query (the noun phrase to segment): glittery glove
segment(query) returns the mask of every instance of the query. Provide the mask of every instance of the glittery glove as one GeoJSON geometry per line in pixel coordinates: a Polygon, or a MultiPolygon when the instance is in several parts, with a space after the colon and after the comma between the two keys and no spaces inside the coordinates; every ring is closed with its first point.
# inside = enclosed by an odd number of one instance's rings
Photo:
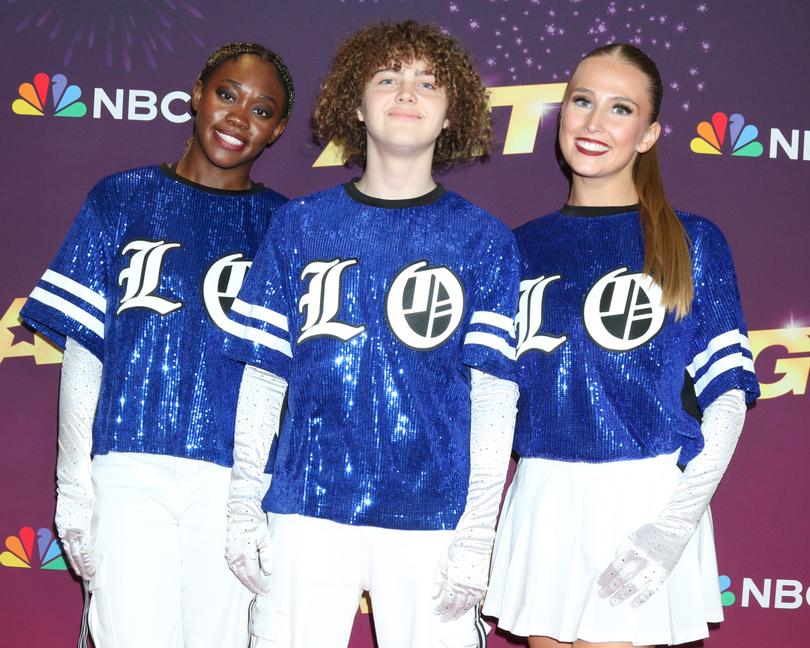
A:
{"type": "Polygon", "coordinates": [[[94,575],[96,566],[92,550],[91,526],[95,499],[91,476],[92,429],[101,385],[102,363],[90,352],[73,339],[68,337],[62,363],[59,403],[58,448],[56,471],[57,493],[55,523],[64,550],[73,571],[86,582],[94,575]]]}
{"type": "Polygon", "coordinates": [[[496,521],[509,460],[515,423],[518,386],[514,383],[471,369],[471,396],[470,475],[466,506],[457,526],[454,539],[439,563],[434,580],[433,597],[438,600],[434,611],[446,620],[457,619],[481,601],[486,590],[496,521]]]}
{"type": "Polygon", "coordinates": [[[632,597],[631,607],[637,608],[649,599],[667,579],[696,530],[729,463],[741,432],[746,412],[744,396],[742,390],[732,390],[721,395],[705,409],[701,428],[705,443],[703,451],[689,462],[669,500],[656,521],[643,525],[632,534],[611,565],[598,577],[599,595],[610,600],[611,605],[617,605],[632,597]]]}
{"type": "Polygon", "coordinates": [[[276,375],[247,364],[242,377],[237,405],[234,442],[234,464],[232,469],[227,508],[228,518],[226,541],[226,558],[232,571],[245,586],[256,594],[267,593],[268,584],[264,576],[270,573],[272,564],[271,541],[266,518],[261,506],[261,500],[267,485],[263,475],[273,438],[278,429],[281,409],[287,386],[286,381],[276,375]]]}

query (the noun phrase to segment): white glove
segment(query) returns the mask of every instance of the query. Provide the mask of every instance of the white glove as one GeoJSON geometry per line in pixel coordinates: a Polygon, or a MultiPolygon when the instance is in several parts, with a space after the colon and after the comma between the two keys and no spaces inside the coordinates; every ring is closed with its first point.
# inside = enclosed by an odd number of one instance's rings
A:
{"type": "Polygon", "coordinates": [[[666,580],[695,532],[730,461],[742,429],[746,412],[744,396],[742,390],[731,390],[721,395],[705,409],[701,428],[705,443],[702,452],[688,463],[670,499],[656,521],[643,525],[632,534],[623,548],[618,552],[617,557],[598,579],[600,597],[610,598],[611,605],[616,605],[633,596],[631,607],[637,608],[649,599],[666,580]]]}
{"type": "Polygon", "coordinates": [[[94,574],[96,565],[92,550],[91,526],[94,506],[94,496],[91,475],[92,428],[101,386],[102,364],[91,352],[69,337],[66,342],[61,371],[59,406],[58,447],[56,470],[57,494],[55,520],[57,531],[71,567],[76,574],[87,582],[94,574]]]}
{"type": "Polygon", "coordinates": [[[517,384],[471,369],[470,476],[466,506],[457,526],[454,539],[439,563],[434,580],[433,598],[438,599],[434,611],[447,621],[459,618],[482,599],[487,587],[491,551],[495,535],[495,526],[508,466],[514,430],[518,389],[517,384]]]}
{"type": "Polygon", "coordinates": [[[287,387],[286,380],[252,365],[246,365],[240,385],[236,415],[234,442],[234,464],[232,470],[227,508],[228,520],[225,550],[229,567],[241,582],[254,593],[259,594],[268,592],[268,584],[263,575],[271,572],[272,559],[270,534],[260,502],[268,484],[263,476],[273,438],[278,430],[281,409],[287,387]]]}

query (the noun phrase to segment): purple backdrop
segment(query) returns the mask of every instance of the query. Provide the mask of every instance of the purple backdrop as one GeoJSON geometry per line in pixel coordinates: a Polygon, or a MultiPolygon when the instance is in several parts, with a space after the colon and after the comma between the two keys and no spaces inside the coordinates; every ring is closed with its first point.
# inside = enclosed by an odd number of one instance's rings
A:
{"type": "MultiPolygon", "coordinates": [[[[810,568],[806,552],[808,492],[808,371],[810,367],[810,264],[807,260],[810,142],[809,89],[803,80],[810,63],[806,37],[810,23],[810,8],[794,0],[635,1],[631,0],[298,0],[294,2],[183,0],[69,2],[65,0],[2,0],[0,35],[5,151],[0,178],[4,206],[0,261],[0,525],[1,642],[6,646],[73,646],[78,629],[82,593],[51,542],[54,503],[55,413],[59,355],[18,325],[17,312],[62,239],[87,190],[104,174],[141,164],[177,160],[190,130],[181,93],[189,90],[209,50],[228,40],[259,40],[284,55],[295,77],[299,97],[288,133],[258,162],[254,176],[291,197],[352,177],[352,170],[314,165],[321,152],[309,140],[307,123],[317,85],[340,38],[367,21],[413,17],[438,23],[469,45],[492,92],[498,147],[490,163],[446,175],[441,180],[514,226],[562,204],[567,186],[554,161],[554,129],[560,86],[572,65],[586,51],[611,39],[636,41],[658,61],[667,85],[663,113],[662,162],[672,203],[710,217],[724,229],[733,249],[763,397],[749,416],[739,450],[713,505],[727,621],[704,643],[715,648],[802,643],[810,631],[810,568]],[[40,115],[32,114],[38,82],[62,88],[63,104],[55,109],[50,92],[40,115]],[[717,112],[730,117],[729,128],[705,126],[717,112]],[[708,152],[713,130],[718,131],[719,155],[708,152]]],[[[358,613],[351,648],[372,647],[368,614],[358,613]]],[[[499,634],[489,646],[501,648],[514,644],[499,634]]]]}

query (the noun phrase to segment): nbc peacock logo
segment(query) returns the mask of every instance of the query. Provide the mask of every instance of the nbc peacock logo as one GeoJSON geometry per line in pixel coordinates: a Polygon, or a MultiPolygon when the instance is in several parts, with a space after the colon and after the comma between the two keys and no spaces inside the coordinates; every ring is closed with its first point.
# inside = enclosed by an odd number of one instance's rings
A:
{"type": "Polygon", "coordinates": [[[19,87],[19,97],[12,104],[12,109],[15,114],[33,116],[44,116],[47,112],[53,116],[66,117],[83,117],[87,112],[87,106],[81,100],[81,88],[74,84],[68,84],[65,74],[56,74],[51,77],[43,71],[34,76],[33,81],[22,83],[19,87]],[[47,101],[50,94],[51,102],[47,101]]]}
{"type": "Polygon", "coordinates": [[[726,575],[719,575],[719,583],[721,595],[721,602],[723,607],[732,606],[736,601],[736,596],[733,592],[729,590],[732,582],[730,577],[726,575]]]}
{"type": "Polygon", "coordinates": [[[758,128],[752,124],[746,124],[743,116],[737,112],[729,116],[723,112],[715,112],[710,121],[703,121],[699,123],[696,130],[699,136],[692,139],[689,147],[694,153],[716,155],[722,155],[724,150],[730,150],[732,156],[749,157],[760,157],[763,153],[763,145],[755,139],[759,136],[758,128]]]}
{"type": "Polygon", "coordinates": [[[0,565],[15,568],[36,568],[50,570],[66,570],[67,568],[60,544],[54,537],[51,529],[41,528],[36,531],[31,527],[22,527],[17,534],[6,537],[5,542],[5,550],[0,555],[0,565]],[[35,562],[35,548],[37,560],[35,562]]]}

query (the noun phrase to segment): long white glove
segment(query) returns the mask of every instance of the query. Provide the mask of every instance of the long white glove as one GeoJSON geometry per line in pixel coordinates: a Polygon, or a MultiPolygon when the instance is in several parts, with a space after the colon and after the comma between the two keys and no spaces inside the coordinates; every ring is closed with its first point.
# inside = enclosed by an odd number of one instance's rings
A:
{"type": "Polygon", "coordinates": [[[57,531],[71,567],[76,574],[86,581],[94,575],[96,566],[92,550],[91,526],[94,507],[94,496],[91,475],[92,428],[101,387],[102,363],[89,351],[73,339],[67,338],[61,370],[59,405],[58,448],[56,471],[57,493],[55,520],[57,531]]]}
{"type": "Polygon", "coordinates": [[[278,431],[280,414],[287,387],[286,381],[274,374],[250,365],[246,365],[240,385],[236,415],[234,443],[234,464],[232,469],[227,508],[228,518],[226,541],[226,558],[230,568],[241,582],[255,594],[267,593],[268,584],[263,575],[271,572],[272,559],[270,535],[261,503],[267,484],[263,476],[273,438],[278,431]]]}
{"type": "Polygon", "coordinates": [[[742,429],[746,412],[744,393],[740,390],[731,390],[721,395],[705,409],[701,428],[705,444],[700,454],[690,461],[666,506],[654,522],[643,525],[632,534],[624,547],[618,552],[617,557],[598,579],[601,597],[610,599],[611,605],[617,605],[633,596],[631,607],[636,608],[648,600],[667,579],[694,533],[730,461],[742,429]]]}
{"type": "Polygon", "coordinates": [[[434,580],[433,598],[437,599],[435,610],[444,620],[457,619],[479,602],[486,591],[491,553],[495,535],[495,526],[510,456],[517,408],[518,390],[517,384],[471,369],[471,384],[470,478],[466,505],[447,553],[439,562],[434,580]]]}

